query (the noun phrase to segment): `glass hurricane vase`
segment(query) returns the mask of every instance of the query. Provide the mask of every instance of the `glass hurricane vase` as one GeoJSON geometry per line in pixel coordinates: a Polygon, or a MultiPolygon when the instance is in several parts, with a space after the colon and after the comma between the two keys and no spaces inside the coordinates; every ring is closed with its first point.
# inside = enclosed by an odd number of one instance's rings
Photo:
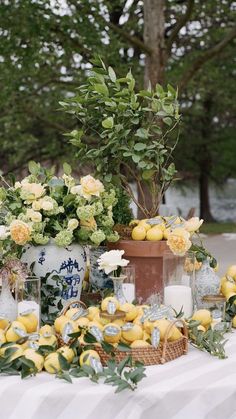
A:
{"type": "Polygon", "coordinates": [[[118,301],[122,304],[126,303],[127,301],[124,294],[123,289],[123,283],[126,278],[126,276],[125,275],[121,275],[118,277],[114,276],[110,276],[113,282],[114,291],[114,295],[118,301]]]}
{"type": "Polygon", "coordinates": [[[16,319],[17,315],[17,303],[14,298],[11,292],[10,286],[8,280],[9,279],[2,277],[2,281],[2,288],[0,296],[0,318],[5,319],[9,321],[13,321],[16,319]]]}

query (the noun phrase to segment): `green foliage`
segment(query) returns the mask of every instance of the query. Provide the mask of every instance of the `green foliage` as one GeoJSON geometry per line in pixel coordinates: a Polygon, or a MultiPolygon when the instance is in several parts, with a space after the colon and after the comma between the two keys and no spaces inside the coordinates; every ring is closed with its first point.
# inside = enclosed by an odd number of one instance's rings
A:
{"type": "Polygon", "coordinates": [[[226,359],[225,349],[225,345],[227,341],[224,337],[225,331],[221,331],[215,330],[210,328],[205,332],[198,330],[198,326],[200,325],[200,322],[191,320],[188,324],[189,333],[189,337],[192,345],[203,351],[209,352],[210,354],[219,358],[220,359],[226,359]]]}
{"type": "Polygon", "coordinates": [[[123,189],[118,189],[117,187],[116,191],[117,203],[114,207],[113,210],[113,216],[114,222],[115,224],[119,224],[128,225],[130,221],[131,221],[133,217],[132,210],[130,209],[130,205],[131,199],[123,189]]]}
{"type": "Polygon", "coordinates": [[[179,137],[173,139],[173,132],[180,122],[179,107],[177,100],[177,93],[170,85],[166,91],[158,85],[154,90],[148,90],[134,91],[135,80],[130,70],[124,78],[114,78],[115,73],[110,66],[108,70],[103,63],[100,67],[93,67],[86,83],[78,88],[74,97],[61,104],[66,112],[75,115],[80,124],[79,137],[74,129],[71,134],[73,144],[78,148],[77,156],[80,162],[93,164],[99,176],[112,176],[111,181],[117,182],[123,166],[127,173],[120,176],[121,183],[133,199],[133,194],[129,184],[129,176],[136,180],[142,192],[141,182],[145,183],[152,193],[153,204],[150,213],[147,207],[143,207],[144,213],[152,216],[156,214],[164,193],[173,180],[176,173],[175,167],[172,161],[172,155],[179,137]],[[111,70],[113,77],[110,78],[111,70]]]}

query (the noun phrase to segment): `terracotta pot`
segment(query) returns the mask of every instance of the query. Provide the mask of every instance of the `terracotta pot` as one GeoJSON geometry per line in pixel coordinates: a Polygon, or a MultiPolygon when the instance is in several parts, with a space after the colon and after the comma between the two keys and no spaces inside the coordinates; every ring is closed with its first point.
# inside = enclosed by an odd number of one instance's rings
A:
{"type": "Polygon", "coordinates": [[[108,249],[116,249],[125,251],[124,257],[128,259],[135,267],[136,298],[139,302],[143,303],[150,299],[149,302],[154,301],[158,294],[163,292],[163,256],[165,251],[169,249],[165,241],[156,241],[158,242],[146,241],[121,240],[116,243],[108,243],[108,249]]]}

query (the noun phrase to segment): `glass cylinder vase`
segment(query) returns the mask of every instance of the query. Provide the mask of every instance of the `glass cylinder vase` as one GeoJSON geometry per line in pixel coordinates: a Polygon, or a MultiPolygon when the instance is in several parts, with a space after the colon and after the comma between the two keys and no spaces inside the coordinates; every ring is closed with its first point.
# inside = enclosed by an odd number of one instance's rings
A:
{"type": "Polygon", "coordinates": [[[41,300],[41,288],[40,279],[36,277],[28,277],[23,281],[18,281],[16,287],[16,298],[18,306],[18,315],[20,315],[31,312],[35,314],[38,320],[38,325],[40,325],[40,316],[41,312],[40,308],[41,300]]]}
{"type": "Polygon", "coordinates": [[[1,320],[7,323],[6,324],[10,321],[12,321],[16,320],[17,314],[17,303],[12,294],[9,283],[8,279],[6,277],[2,276],[1,278],[1,282],[2,286],[0,297],[0,320],[1,320]]]}
{"type": "Polygon", "coordinates": [[[127,266],[122,268],[122,275],[124,275],[124,279],[122,285],[123,293],[127,302],[132,304],[136,297],[135,296],[135,266],[133,265],[129,265],[127,266]]]}
{"type": "Polygon", "coordinates": [[[173,308],[175,315],[176,315],[182,311],[184,318],[189,318],[193,313],[193,287],[195,272],[195,261],[194,254],[189,252],[184,256],[178,256],[174,255],[171,251],[165,251],[163,259],[163,301],[166,306],[170,306],[173,308]]]}

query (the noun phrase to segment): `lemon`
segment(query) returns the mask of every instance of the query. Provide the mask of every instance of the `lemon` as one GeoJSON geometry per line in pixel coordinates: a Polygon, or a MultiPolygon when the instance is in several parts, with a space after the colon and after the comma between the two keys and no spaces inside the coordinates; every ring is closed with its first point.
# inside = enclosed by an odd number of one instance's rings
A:
{"type": "Polygon", "coordinates": [[[159,241],[163,239],[163,231],[158,226],[154,226],[147,232],[146,239],[149,241],[159,241]]]}
{"type": "Polygon", "coordinates": [[[236,265],[231,265],[227,270],[226,275],[230,276],[231,277],[236,281],[236,265]]]}
{"type": "Polygon", "coordinates": [[[100,360],[99,354],[94,350],[87,350],[81,353],[79,360],[80,366],[86,365],[90,366],[90,362],[91,358],[92,357],[96,359],[100,360]]]}
{"type": "Polygon", "coordinates": [[[168,339],[170,341],[174,341],[180,339],[182,336],[182,334],[178,328],[174,325],[171,330],[170,335],[168,339]]]}
{"type": "Polygon", "coordinates": [[[134,219],[129,222],[129,226],[134,227],[138,225],[140,221],[141,220],[135,219],[134,219]]]}
{"type": "Polygon", "coordinates": [[[57,339],[55,335],[52,335],[48,337],[40,336],[40,337],[38,341],[38,345],[41,346],[53,346],[57,344],[57,339]]]}
{"type": "Polygon", "coordinates": [[[9,342],[15,342],[21,338],[18,334],[15,333],[14,328],[18,328],[22,330],[24,332],[26,332],[26,327],[21,323],[17,321],[13,321],[10,328],[7,330],[6,335],[6,341],[9,342]]]}
{"type": "MultiPolygon", "coordinates": [[[[160,333],[160,340],[164,340],[166,333],[168,326],[169,328],[170,323],[171,322],[165,319],[161,319],[153,322],[149,322],[148,327],[145,329],[147,332],[148,333],[152,334],[150,333],[153,331],[154,327],[157,327],[159,329],[160,333]],[[149,330],[149,332],[147,331],[149,330]]],[[[172,328],[169,334],[168,339],[171,337],[172,333],[172,328]]]]}
{"type": "Polygon", "coordinates": [[[141,327],[142,326],[136,325],[138,324],[133,324],[133,325],[132,329],[124,331],[126,330],[123,330],[122,332],[122,336],[126,341],[131,342],[132,342],[136,340],[142,340],[143,336],[143,331],[141,327]]]}
{"type": "Polygon", "coordinates": [[[21,323],[25,326],[27,333],[32,333],[36,331],[38,326],[38,320],[37,316],[33,313],[32,313],[25,315],[21,315],[17,317],[17,321],[21,323]]]}
{"type": "Polygon", "coordinates": [[[192,317],[192,320],[195,320],[200,322],[202,326],[207,327],[209,326],[212,320],[211,314],[209,310],[205,309],[200,309],[195,312],[192,317]]]}
{"type": "Polygon", "coordinates": [[[6,328],[9,324],[10,323],[9,320],[5,319],[0,319],[0,329],[1,329],[5,330],[6,328]]]}
{"type": "Polygon", "coordinates": [[[121,330],[120,326],[117,325],[112,323],[108,323],[110,324],[105,325],[103,330],[104,332],[104,341],[110,343],[118,343],[121,337],[121,330]],[[113,335],[111,336],[106,334],[106,330],[109,326],[110,327],[116,328],[117,332],[117,334],[113,336],[113,335]]]}
{"type": "Polygon", "coordinates": [[[58,334],[62,328],[63,330],[64,325],[68,322],[68,317],[64,316],[66,315],[62,315],[60,316],[56,319],[54,323],[55,330],[58,334]]]}
{"type": "Polygon", "coordinates": [[[67,361],[71,363],[74,358],[75,354],[73,350],[73,349],[66,345],[62,347],[57,350],[57,352],[61,353],[66,359],[67,361]]]}
{"type": "Polygon", "coordinates": [[[121,327],[124,325],[124,320],[122,319],[116,319],[112,321],[112,324],[115,324],[121,327]]]}
{"type": "Polygon", "coordinates": [[[229,281],[227,281],[223,283],[221,287],[221,291],[224,296],[230,292],[234,292],[235,294],[236,290],[236,284],[229,281]]]}
{"type": "Polygon", "coordinates": [[[88,308],[88,313],[87,317],[90,321],[94,320],[95,315],[98,314],[99,314],[99,308],[94,306],[92,306],[88,308]]]}
{"type": "Polygon", "coordinates": [[[167,240],[169,235],[171,231],[171,229],[169,228],[165,228],[165,230],[163,232],[163,237],[166,241],[167,240]]]}
{"type": "Polygon", "coordinates": [[[120,310],[125,312],[126,314],[125,320],[129,322],[129,321],[133,321],[136,318],[138,314],[138,310],[136,306],[130,303],[125,303],[120,306],[120,310]]]}
{"type": "Polygon", "coordinates": [[[73,333],[77,331],[78,329],[77,322],[76,322],[72,320],[69,320],[68,317],[66,322],[62,322],[60,329],[60,331],[59,331],[62,336],[64,328],[67,325],[65,324],[70,324],[72,328],[71,333],[73,333]]]}
{"type": "Polygon", "coordinates": [[[151,223],[150,225],[147,221],[147,219],[144,219],[140,221],[138,225],[140,227],[144,227],[146,231],[146,232],[151,229],[151,223]]]}
{"type": "Polygon", "coordinates": [[[55,374],[62,370],[61,369],[59,361],[59,355],[57,352],[53,352],[48,355],[47,356],[44,362],[44,367],[47,372],[51,374],[55,374]]]}
{"type": "Polygon", "coordinates": [[[79,327],[87,327],[89,325],[89,321],[90,322],[88,318],[84,317],[80,317],[79,319],[75,321],[75,322],[78,328],[79,327]]]}
{"type": "Polygon", "coordinates": [[[146,341],[151,339],[150,333],[149,335],[145,330],[143,333],[143,340],[146,341]]]}
{"type": "Polygon", "coordinates": [[[236,327],[236,315],[235,315],[232,320],[232,325],[235,329],[236,327]]]}
{"type": "Polygon", "coordinates": [[[107,318],[102,317],[98,314],[96,314],[94,318],[94,321],[98,323],[103,326],[109,323],[110,323],[110,319],[105,319],[107,318]]]}
{"type": "Polygon", "coordinates": [[[41,335],[48,334],[54,334],[54,330],[52,326],[45,324],[47,325],[42,326],[39,331],[39,332],[41,335]]]}
{"type": "Polygon", "coordinates": [[[130,345],[130,342],[127,340],[121,335],[120,342],[127,344],[125,345],[130,345]]]}
{"type": "Polygon", "coordinates": [[[146,237],[146,230],[144,226],[141,226],[139,225],[133,228],[131,236],[133,240],[137,241],[141,241],[145,239],[146,237]]]}
{"type": "Polygon", "coordinates": [[[106,298],[102,300],[101,305],[101,310],[103,311],[107,311],[107,308],[110,301],[114,303],[116,307],[116,309],[117,311],[120,307],[119,301],[114,297],[106,297],[106,298]]]}
{"type": "Polygon", "coordinates": [[[31,348],[27,349],[26,349],[23,354],[24,355],[26,359],[33,361],[38,372],[42,371],[44,364],[44,357],[38,353],[33,349],[29,349],[31,348]]]}
{"type": "Polygon", "coordinates": [[[139,314],[133,321],[134,324],[138,324],[139,326],[143,327],[143,322],[142,324],[141,319],[143,315],[141,314],[142,315],[139,314]]]}
{"type": "Polygon", "coordinates": [[[130,347],[134,349],[135,348],[146,348],[152,346],[149,343],[143,340],[136,340],[132,342],[130,346],[130,347]]]}
{"type": "Polygon", "coordinates": [[[145,331],[149,334],[151,334],[152,331],[154,326],[153,327],[153,322],[148,321],[150,320],[145,320],[143,324],[144,331],[145,331]]]}
{"type": "Polygon", "coordinates": [[[79,308],[72,308],[68,310],[65,314],[66,317],[70,319],[79,311],[79,308]]]}
{"type": "Polygon", "coordinates": [[[90,321],[88,327],[90,328],[94,326],[97,327],[102,331],[103,329],[103,327],[101,323],[94,320],[95,321],[90,321]]]}
{"type": "Polygon", "coordinates": [[[10,360],[12,361],[20,357],[24,354],[24,351],[22,347],[21,346],[21,345],[16,344],[10,347],[12,348],[16,348],[16,351],[11,355],[10,360]]]}

